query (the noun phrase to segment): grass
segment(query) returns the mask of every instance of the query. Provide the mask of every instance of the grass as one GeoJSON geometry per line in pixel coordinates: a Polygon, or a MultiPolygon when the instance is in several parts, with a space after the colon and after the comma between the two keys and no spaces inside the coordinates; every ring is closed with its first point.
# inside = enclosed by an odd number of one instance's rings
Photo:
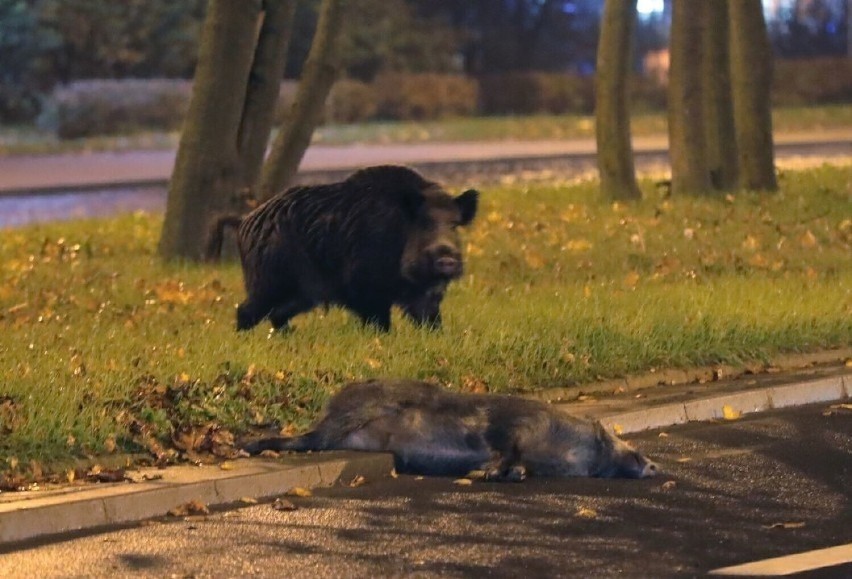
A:
{"type": "MultiPolygon", "coordinates": [[[[501,140],[553,140],[579,138],[594,138],[594,117],[588,116],[564,115],[560,116],[539,115],[518,117],[490,117],[462,118],[423,122],[376,122],[348,125],[321,126],[314,135],[314,142],[331,145],[344,145],[356,143],[410,143],[501,140]]],[[[178,143],[178,133],[144,133],[114,137],[106,136],[66,141],[60,141],[51,133],[23,127],[0,127],[0,155],[90,151],[176,148],[178,143]]],[[[852,107],[844,105],[776,109],[772,115],[776,133],[806,131],[818,131],[830,128],[852,127],[852,107]]],[[[667,133],[667,122],[664,113],[634,114],[632,121],[633,136],[661,135],[667,133]]]]}
{"type": "Polygon", "coordinates": [[[314,417],[326,397],[345,381],[381,376],[402,376],[435,380],[461,390],[526,391],[583,382],[656,368],[764,360],[780,352],[813,350],[852,344],[852,182],[848,168],[825,167],[782,174],[782,192],[772,195],[742,192],[723,199],[665,198],[645,182],[646,200],[632,206],[599,201],[595,184],[536,183],[486,188],[476,223],[465,235],[467,272],[444,300],[445,328],[439,332],[419,330],[395,314],[393,331],[383,335],[363,327],[343,310],[317,311],[296,318],[290,335],[270,334],[265,327],[241,335],[233,332],[234,306],[243,296],[239,265],[164,264],[154,255],[161,217],[139,214],[114,219],[41,225],[0,232],[0,451],[9,479],[76,457],[143,450],[169,461],[176,451],[209,451],[230,444],[230,433],[269,423],[301,427],[314,417]]]}

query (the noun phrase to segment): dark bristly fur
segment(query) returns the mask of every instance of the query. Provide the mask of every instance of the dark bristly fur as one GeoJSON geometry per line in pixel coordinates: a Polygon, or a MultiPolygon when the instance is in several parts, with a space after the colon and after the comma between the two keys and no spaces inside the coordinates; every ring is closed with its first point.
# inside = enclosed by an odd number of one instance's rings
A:
{"type": "MultiPolygon", "coordinates": [[[[250,329],[267,317],[275,328],[286,327],[292,317],[320,305],[339,304],[351,310],[366,323],[371,323],[386,331],[390,326],[390,307],[396,303],[417,324],[440,326],[440,305],[448,283],[462,274],[462,261],[457,227],[469,224],[476,212],[478,192],[469,190],[455,198],[408,167],[378,166],[360,170],[343,181],[326,185],[293,187],[266,202],[247,215],[239,224],[238,239],[247,297],[237,310],[237,330],[250,329]]],[[[214,224],[211,239],[221,238],[220,231],[233,222],[222,218],[214,224]]]]}
{"type": "Polygon", "coordinates": [[[489,480],[520,481],[529,475],[563,477],[572,476],[642,478],[655,475],[658,467],[598,423],[573,417],[540,402],[510,396],[459,394],[429,383],[410,380],[376,380],[347,385],[329,401],[323,417],[305,434],[294,437],[269,437],[249,443],[244,449],[253,454],[268,450],[284,451],[359,450],[392,452],[399,472],[433,475],[463,475],[474,470],[483,470],[489,480]]]}

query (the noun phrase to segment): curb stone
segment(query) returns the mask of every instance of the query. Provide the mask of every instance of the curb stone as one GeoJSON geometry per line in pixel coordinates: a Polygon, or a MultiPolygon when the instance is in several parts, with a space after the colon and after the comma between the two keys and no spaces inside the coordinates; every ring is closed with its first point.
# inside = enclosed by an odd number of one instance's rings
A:
{"type": "MultiPolygon", "coordinates": [[[[134,473],[141,482],[135,484],[119,483],[55,492],[24,493],[4,502],[0,496],[0,549],[29,540],[78,531],[88,531],[163,516],[170,509],[194,500],[213,506],[233,504],[245,497],[263,499],[281,495],[293,487],[313,488],[349,482],[359,474],[368,480],[388,476],[394,463],[390,454],[347,452],[335,452],[294,456],[290,455],[280,460],[243,459],[232,461],[234,470],[224,470],[219,466],[197,467],[188,466],[141,470],[134,473]],[[145,480],[145,475],[162,475],[162,480],[145,480]]],[[[837,401],[852,398],[852,372],[845,371],[837,375],[792,383],[647,406],[638,410],[615,412],[605,407],[585,413],[621,435],[701,420],[725,419],[726,413],[731,416],[802,405],[837,401]]],[[[578,414],[583,405],[561,403],[554,406],[567,413],[578,414]]]]}
{"type": "Polygon", "coordinates": [[[314,488],[349,482],[359,475],[369,480],[389,475],[393,466],[391,454],[336,452],[323,455],[289,456],[281,460],[239,459],[232,462],[234,469],[226,471],[217,466],[197,467],[189,466],[142,470],[135,472],[143,482],[133,484],[121,483],[94,486],[74,492],[35,494],[21,500],[0,503],[0,546],[61,534],[135,522],[166,515],[170,509],[192,501],[199,501],[210,507],[235,503],[246,497],[261,499],[279,496],[294,487],[314,488]],[[160,480],[144,480],[143,475],[162,475],[160,480]]]}
{"type": "MultiPolygon", "coordinates": [[[[627,434],[697,421],[721,420],[738,417],[745,414],[812,404],[839,401],[852,398],[852,373],[845,373],[840,375],[781,386],[776,386],[726,394],[682,402],[655,406],[640,410],[610,414],[591,413],[591,417],[599,419],[604,426],[620,434],[627,434]]],[[[576,407],[560,403],[557,408],[568,413],[575,413],[576,407]]]]}

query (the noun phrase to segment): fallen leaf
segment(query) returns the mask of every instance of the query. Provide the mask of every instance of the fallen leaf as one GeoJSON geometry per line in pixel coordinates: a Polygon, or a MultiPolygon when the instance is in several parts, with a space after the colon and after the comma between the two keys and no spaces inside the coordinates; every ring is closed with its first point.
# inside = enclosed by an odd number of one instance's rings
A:
{"type": "Polygon", "coordinates": [[[640,275],[637,271],[632,271],[626,275],[624,279],[624,284],[628,287],[635,288],[640,280],[640,275]]]}
{"type": "Polygon", "coordinates": [[[477,480],[484,480],[486,477],[486,472],[483,470],[471,470],[465,477],[466,479],[477,480]]]}
{"type": "Polygon", "coordinates": [[[669,434],[665,432],[660,432],[658,435],[658,437],[663,438],[669,437],[669,434]]]}
{"type": "Polygon", "coordinates": [[[689,462],[692,460],[690,457],[683,457],[676,459],[676,462],[680,463],[684,463],[689,462]]]}
{"type": "Polygon", "coordinates": [[[662,484],[661,487],[662,490],[667,491],[673,490],[675,489],[677,485],[676,481],[672,480],[669,480],[662,484]]]}
{"type": "Polygon", "coordinates": [[[286,499],[280,498],[276,498],[271,505],[272,508],[279,511],[293,511],[298,509],[297,505],[286,499]]]}
{"type": "Polygon", "coordinates": [[[396,468],[392,468],[390,472],[390,476],[395,479],[396,479],[400,476],[399,475],[395,469],[396,468]]]}
{"type": "Polygon", "coordinates": [[[800,237],[799,241],[801,246],[806,249],[811,249],[817,247],[819,244],[818,240],[810,230],[808,230],[800,237]]]}
{"type": "Polygon", "coordinates": [[[233,462],[225,461],[219,465],[220,470],[229,471],[234,470],[236,467],[233,462]]]}
{"type": "Polygon", "coordinates": [[[209,514],[209,510],[206,504],[198,500],[193,500],[186,503],[174,507],[167,512],[168,515],[174,517],[185,517],[190,515],[209,514]]]}
{"type": "Polygon", "coordinates": [[[617,423],[613,423],[611,427],[613,432],[617,435],[622,435],[624,431],[623,426],[617,423]]]}
{"type": "Polygon", "coordinates": [[[280,457],[280,453],[276,451],[272,450],[265,450],[260,453],[259,454],[260,457],[269,458],[276,458],[280,457]]]}
{"type": "Polygon", "coordinates": [[[724,405],[722,409],[723,418],[727,420],[735,420],[741,417],[741,412],[735,409],[729,405],[724,405]]]}
{"type": "Polygon", "coordinates": [[[460,486],[469,486],[473,484],[473,480],[466,478],[460,478],[455,480],[452,483],[460,486]]]}
{"type": "Polygon", "coordinates": [[[250,505],[259,503],[257,502],[259,501],[255,498],[246,496],[247,497],[241,497],[239,500],[241,503],[250,505]]]}
{"type": "Polygon", "coordinates": [[[594,519],[598,516],[597,512],[593,509],[585,507],[579,507],[575,514],[576,517],[588,519],[594,519]]]}
{"type": "Polygon", "coordinates": [[[348,484],[349,487],[356,488],[366,484],[367,481],[365,477],[361,475],[356,475],[348,484]]]}
{"type": "Polygon", "coordinates": [[[768,525],[763,525],[763,528],[768,529],[793,529],[805,527],[805,522],[778,522],[768,525]]]}
{"type": "Polygon", "coordinates": [[[300,487],[293,487],[286,492],[285,495],[288,496],[302,497],[303,498],[312,496],[312,491],[306,488],[300,487]]]}

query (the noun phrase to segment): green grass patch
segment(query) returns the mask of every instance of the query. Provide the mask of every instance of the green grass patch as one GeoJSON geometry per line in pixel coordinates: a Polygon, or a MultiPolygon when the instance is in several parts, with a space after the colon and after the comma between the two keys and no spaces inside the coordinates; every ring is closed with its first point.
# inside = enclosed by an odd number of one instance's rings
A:
{"type": "MultiPolygon", "coordinates": [[[[347,125],[322,126],[314,133],[314,142],[329,145],[343,145],[357,143],[379,144],[511,140],[554,140],[584,138],[594,138],[594,118],[590,116],[564,115],[534,115],[513,117],[475,117],[427,121],[375,122],[347,125]]],[[[60,141],[54,134],[23,127],[0,127],[0,154],[21,154],[148,149],[165,149],[178,147],[179,133],[143,133],[113,137],[108,136],[60,141]]],[[[846,105],[778,108],[772,113],[775,133],[783,133],[852,127],[852,107],[846,105]]],[[[635,114],[631,121],[633,136],[666,135],[667,121],[664,113],[635,114]]]]}
{"type": "Polygon", "coordinates": [[[271,423],[301,427],[314,417],[328,395],[345,381],[384,376],[430,379],[464,390],[528,391],[589,381],[657,368],[763,360],[783,351],[804,351],[852,344],[852,181],[847,167],[783,173],[778,194],[739,193],[725,199],[665,198],[645,182],[646,200],[632,206],[599,201],[595,184],[536,183],[484,189],[480,215],[465,237],[468,270],[444,301],[445,328],[437,333],[418,329],[396,314],[390,334],[377,334],[340,309],[318,310],[295,318],[293,333],[273,335],[264,326],[240,335],[234,331],[234,305],[244,297],[239,265],[163,264],[155,254],[161,217],[140,214],[113,219],[40,225],[0,232],[0,452],[8,469],[113,451],[148,451],[168,459],[170,449],[215,447],[216,436],[271,423]]]}

